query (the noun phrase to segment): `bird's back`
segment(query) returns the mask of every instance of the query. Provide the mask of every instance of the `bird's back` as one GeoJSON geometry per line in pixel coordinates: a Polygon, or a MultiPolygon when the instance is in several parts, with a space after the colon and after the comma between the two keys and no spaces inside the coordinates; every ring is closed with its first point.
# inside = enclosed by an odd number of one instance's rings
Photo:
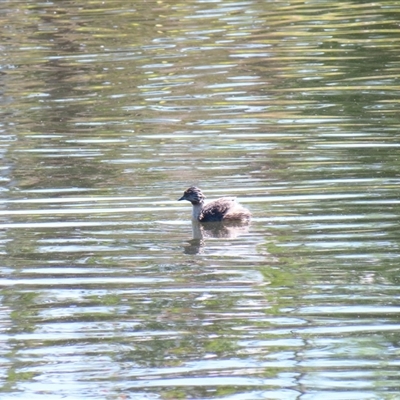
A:
{"type": "Polygon", "coordinates": [[[235,220],[242,219],[246,219],[250,218],[250,212],[242,207],[239,203],[237,203],[235,197],[223,197],[206,204],[202,209],[201,213],[199,217],[200,222],[211,222],[220,221],[228,219],[235,220]]]}

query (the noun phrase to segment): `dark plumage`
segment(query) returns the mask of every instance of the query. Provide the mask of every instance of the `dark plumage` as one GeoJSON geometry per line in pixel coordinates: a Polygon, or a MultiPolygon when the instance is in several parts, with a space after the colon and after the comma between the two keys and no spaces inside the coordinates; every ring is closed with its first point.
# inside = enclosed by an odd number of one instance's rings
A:
{"type": "Polygon", "coordinates": [[[240,221],[245,222],[249,220],[251,216],[251,212],[236,202],[236,197],[223,197],[205,204],[204,203],[205,196],[198,187],[192,186],[185,191],[183,195],[178,201],[185,200],[192,202],[193,208],[193,219],[202,222],[212,222],[228,220],[231,221],[240,221]]]}

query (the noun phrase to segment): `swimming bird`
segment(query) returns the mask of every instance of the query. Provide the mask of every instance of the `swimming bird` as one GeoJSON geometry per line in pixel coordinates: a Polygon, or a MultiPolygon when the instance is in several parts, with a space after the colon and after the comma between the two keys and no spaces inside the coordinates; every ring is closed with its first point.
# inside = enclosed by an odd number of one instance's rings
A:
{"type": "Polygon", "coordinates": [[[192,218],[200,222],[234,221],[239,222],[248,222],[251,217],[250,211],[237,202],[235,197],[223,197],[205,204],[205,197],[201,190],[197,187],[191,185],[184,193],[182,197],[178,199],[178,201],[185,200],[190,201],[193,207],[192,218]]]}

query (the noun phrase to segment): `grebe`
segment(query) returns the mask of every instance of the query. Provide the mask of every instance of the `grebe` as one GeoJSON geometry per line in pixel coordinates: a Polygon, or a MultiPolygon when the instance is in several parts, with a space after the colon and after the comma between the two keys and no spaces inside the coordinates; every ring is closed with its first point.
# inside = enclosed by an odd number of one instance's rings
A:
{"type": "Polygon", "coordinates": [[[204,222],[230,221],[243,222],[248,222],[251,217],[251,212],[237,202],[235,197],[223,197],[205,204],[204,201],[205,197],[200,189],[194,186],[192,186],[185,191],[182,197],[178,199],[178,201],[185,200],[190,201],[193,206],[192,218],[197,221],[204,222]]]}

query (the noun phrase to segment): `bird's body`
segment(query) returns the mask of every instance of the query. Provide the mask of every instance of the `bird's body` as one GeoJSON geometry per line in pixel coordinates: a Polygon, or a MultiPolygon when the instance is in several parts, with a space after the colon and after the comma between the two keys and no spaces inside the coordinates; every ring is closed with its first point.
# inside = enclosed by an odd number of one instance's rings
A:
{"type": "Polygon", "coordinates": [[[193,206],[192,218],[200,222],[236,221],[243,222],[249,221],[251,215],[250,211],[245,208],[237,202],[235,197],[223,197],[205,204],[204,201],[205,197],[199,188],[192,186],[185,191],[183,195],[179,200],[186,200],[191,202],[193,206]]]}

